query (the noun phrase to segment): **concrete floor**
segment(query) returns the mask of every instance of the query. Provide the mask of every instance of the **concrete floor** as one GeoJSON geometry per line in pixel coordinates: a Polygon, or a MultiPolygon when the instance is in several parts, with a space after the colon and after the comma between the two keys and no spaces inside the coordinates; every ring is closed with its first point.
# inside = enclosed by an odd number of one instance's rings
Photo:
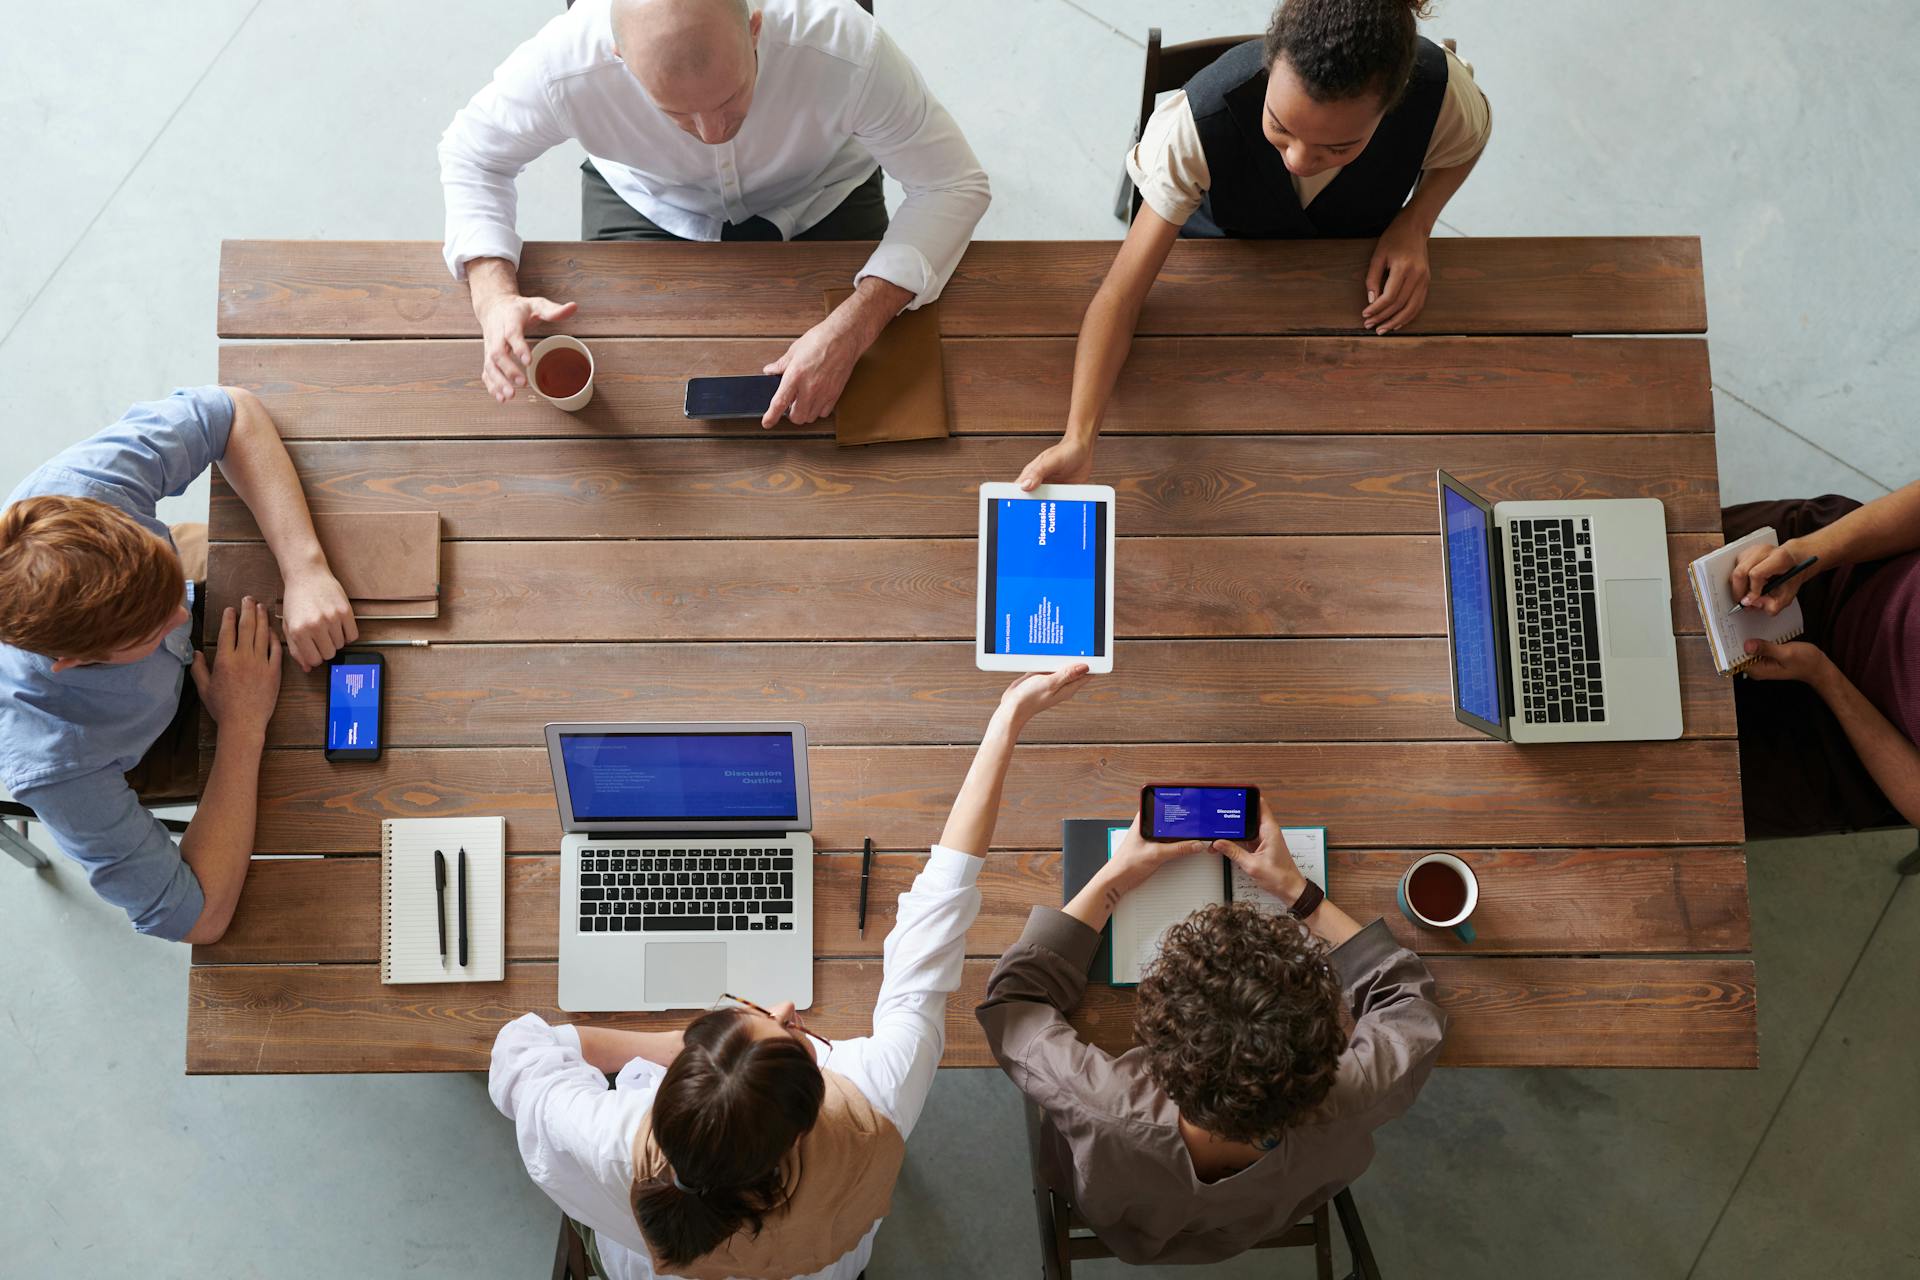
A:
{"type": "MultiPolygon", "coordinates": [[[[1456,37],[1496,106],[1493,147],[1446,215],[1447,234],[1699,233],[1704,240],[1725,500],[1836,491],[1867,499],[1915,477],[1913,404],[1920,399],[1920,241],[1910,215],[1920,198],[1906,122],[1920,118],[1920,15],[1902,0],[1860,0],[1810,13],[1783,0],[1537,4],[1444,0],[1432,33],[1456,37]]],[[[213,306],[220,237],[436,238],[442,222],[433,145],[446,120],[550,6],[497,0],[398,4],[245,0],[57,6],[0,0],[0,114],[13,123],[14,158],[0,203],[0,493],[48,453],[109,421],[130,401],[215,376],[213,306]]],[[[1382,1134],[1379,1160],[1355,1190],[1391,1277],[1911,1277],[1920,1273],[1920,1101],[1911,1051],[1920,1022],[1920,888],[1898,886],[1891,865],[1914,837],[1899,833],[1750,848],[1763,1066],[1751,1073],[1439,1072],[1411,1116],[1382,1134]]],[[[10,1083],[0,1134],[0,1272],[10,1276],[529,1276],[544,1273],[556,1214],[524,1176],[478,1078],[191,1079],[181,1076],[186,951],[132,935],[68,865],[39,878],[0,864],[0,1071],[10,1083]]],[[[1150,22],[1171,41],[1261,27],[1259,0],[879,0],[883,19],[966,129],[995,183],[982,238],[1117,237],[1108,209],[1150,22]]],[[[870,1273],[882,1277],[1002,1277],[1034,1272],[1016,1099],[997,1072],[944,1072],[916,1138],[870,1273]]],[[[563,149],[523,176],[521,228],[532,239],[575,235],[577,154],[563,149]]],[[[1209,1275],[1309,1275],[1303,1258],[1241,1258],[1209,1275]]],[[[175,518],[205,509],[202,485],[177,503],[175,518]]]]}

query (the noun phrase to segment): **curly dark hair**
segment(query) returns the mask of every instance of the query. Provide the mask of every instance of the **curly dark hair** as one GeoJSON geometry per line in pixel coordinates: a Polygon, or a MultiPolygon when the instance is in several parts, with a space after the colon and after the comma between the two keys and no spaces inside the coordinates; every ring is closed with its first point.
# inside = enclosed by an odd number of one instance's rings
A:
{"type": "Polygon", "coordinates": [[[1205,907],[1167,930],[1159,952],[1137,987],[1135,1034],[1146,1053],[1148,1071],[1190,1123],[1229,1140],[1252,1143],[1272,1137],[1323,1100],[1333,1083],[1349,1037],[1341,1015],[1341,989],[1322,946],[1300,922],[1241,902],[1205,907]]]}
{"type": "Polygon", "coordinates": [[[1370,92],[1380,97],[1384,111],[1393,109],[1403,95],[1411,79],[1416,49],[1416,18],[1430,17],[1428,0],[1282,0],[1272,15],[1264,40],[1265,64],[1269,67],[1284,57],[1312,98],[1319,102],[1344,101],[1370,92]]]}

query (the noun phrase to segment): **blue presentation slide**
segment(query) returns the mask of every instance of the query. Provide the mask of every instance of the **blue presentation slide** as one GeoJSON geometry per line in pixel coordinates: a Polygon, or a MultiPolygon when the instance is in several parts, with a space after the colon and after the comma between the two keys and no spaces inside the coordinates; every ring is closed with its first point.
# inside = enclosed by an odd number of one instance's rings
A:
{"type": "Polygon", "coordinates": [[[1104,585],[1101,557],[1104,519],[1098,502],[1002,498],[996,502],[992,593],[988,617],[987,651],[1005,654],[1096,656],[1104,653],[1102,598],[1104,585]]]}
{"type": "Polygon", "coordinates": [[[1246,830],[1247,790],[1237,787],[1157,787],[1153,792],[1152,830],[1158,838],[1184,840],[1242,839],[1246,830]]]}
{"type": "Polygon", "coordinates": [[[373,750],[378,748],[381,664],[337,664],[330,667],[328,750],[373,750]]]}
{"type": "Polygon", "coordinates": [[[1492,724],[1500,721],[1498,652],[1495,645],[1495,616],[1488,516],[1481,509],[1449,489],[1444,491],[1446,551],[1451,595],[1453,654],[1460,708],[1492,724]]]}
{"type": "Polygon", "coordinates": [[[562,737],[562,757],[575,818],[588,821],[649,820],[797,819],[798,811],[793,738],[783,733],[738,734],[566,735],[562,737]]]}

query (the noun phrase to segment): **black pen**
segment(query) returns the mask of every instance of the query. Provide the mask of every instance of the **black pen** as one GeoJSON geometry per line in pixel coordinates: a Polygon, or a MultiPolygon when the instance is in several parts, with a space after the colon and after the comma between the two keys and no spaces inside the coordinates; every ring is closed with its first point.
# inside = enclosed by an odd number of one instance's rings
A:
{"type": "Polygon", "coordinates": [[[464,968],[468,963],[468,862],[466,850],[462,847],[459,851],[458,872],[458,965],[464,968]]]}
{"type": "Polygon", "coordinates": [[[447,875],[446,861],[442,850],[436,849],[434,853],[434,866],[436,886],[436,915],[438,930],[439,953],[444,965],[447,955],[447,938],[444,900],[447,875]]]}
{"type": "MultiPolygon", "coordinates": [[[[1818,562],[1819,557],[1813,556],[1801,561],[1782,574],[1769,581],[1759,594],[1763,596],[1769,595],[1778,587],[1818,562]]],[[[1734,606],[1725,616],[1729,617],[1746,607],[1742,602],[1736,602],[1734,606]]]]}
{"type": "Polygon", "coordinates": [[[858,936],[863,939],[868,907],[868,894],[873,852],[873,842],[871,837],[865,837],[860,882],[858,908],[858,936]]]}

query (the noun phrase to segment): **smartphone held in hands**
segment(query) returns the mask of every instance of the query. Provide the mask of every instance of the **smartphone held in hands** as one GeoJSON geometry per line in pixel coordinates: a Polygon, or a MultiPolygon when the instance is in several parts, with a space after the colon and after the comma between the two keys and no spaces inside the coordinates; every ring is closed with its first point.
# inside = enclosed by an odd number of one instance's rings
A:
{"type": "Polygon", "coordinates": [[[327,663],[328,681],[327,737],[324,755],[327,762],[374,761],[380,757],[385,676],[383,656],[376,652],[352,649],[341,652],[327,663]]]}
{"type": "Polygon", "coordinates": [[[763,419],[782,380],[781,375],[752,375],[748,376],[700,377],[687,379],[683,413],[688,420],[763,419]]]}
{"type": "Polygon", "coordinates": [[[1140,826],[1142,839],[1159,842],[1224,839],[1239,842],[1252,842],[1258,835],[1260,796],[1255,786],[1151,785],[1142,788],[1140,826]]]}

